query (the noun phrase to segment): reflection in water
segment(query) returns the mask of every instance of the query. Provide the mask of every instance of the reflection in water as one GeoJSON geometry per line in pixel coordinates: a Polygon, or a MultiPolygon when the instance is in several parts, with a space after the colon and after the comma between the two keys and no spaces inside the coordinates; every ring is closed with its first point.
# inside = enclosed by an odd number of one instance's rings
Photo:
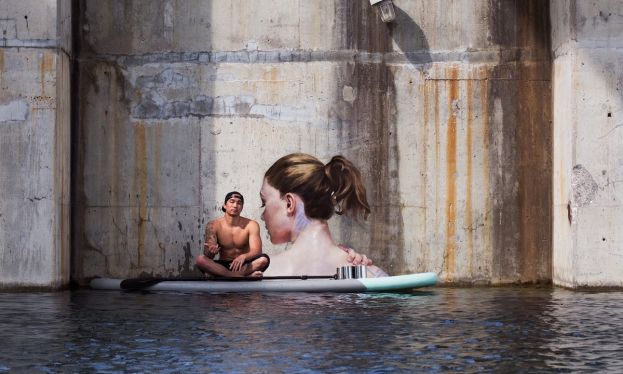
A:
{"type": "Polygon", "coordinates": [[[84,290],[64,293],[0,294],[0,371],[57,372],[117,372],[121,371],[158,372],[241,372],[310,371],[314,372],[515,371],[621,371],[623,367],[623,341],[623,293],[585,293],[554,289],[505,288],[483,289],[440,289],[406,294],[232,294],[128,293],[84,290]]]}

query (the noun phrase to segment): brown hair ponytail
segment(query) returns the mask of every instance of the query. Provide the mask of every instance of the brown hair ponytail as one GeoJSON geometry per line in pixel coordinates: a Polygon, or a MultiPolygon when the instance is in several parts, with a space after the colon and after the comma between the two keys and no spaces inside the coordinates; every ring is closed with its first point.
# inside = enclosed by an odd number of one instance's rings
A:
{"type": "Polygon", "coordinates": [[[310,218],[328,220],[334,213],[341,214],[349,214],[356,218],[360,214],[366,219],[370,212],[370,208],[367,202],[365,189],[359,171],[352,163],[342,156],[334,156],[326,166],[313,156],[301,153],[295,153],[283,157],[276,161],[265,173],[265,177],[269,184],[279,190],[282,195],[289,192],[295,193],[301,197],[305,205],[305,213],[310,218]]]}
{"type": "Polygon", "coordinates": [[[357,217],[361,214],[366,219],[370,212],[370,208],[367,202],[366,193],[359,170],[348,160],[342,156],[337,155],[333,157],[324,169],[325,174],[331,183],[334,199],[337,204],[337,209],[334,211],[339,215],[350,212],[353,217],[357,217]]]}

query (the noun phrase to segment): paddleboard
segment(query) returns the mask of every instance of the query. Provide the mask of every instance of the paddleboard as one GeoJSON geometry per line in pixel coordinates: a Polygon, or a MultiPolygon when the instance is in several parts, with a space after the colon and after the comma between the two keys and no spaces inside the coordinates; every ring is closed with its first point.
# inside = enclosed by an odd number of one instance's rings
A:
{"type": "Polygon", "coordinates": [[[140,283],[140,279],[130,279],[126,280],[110,278],[95,278],[90,283],[91,289],[108,290],[133,290],[199,292],[322,292],[345,293],[384,292],[398,291],[431,286],[435,285],[438,279],[436,273],[431,272],[376,278],[344,279],[314,279],[310,278],[284,279],[242,280],[235,281],[194,279],[177,280],[165,278],[156,278],[141,280],[145,283],[140,283]]]}

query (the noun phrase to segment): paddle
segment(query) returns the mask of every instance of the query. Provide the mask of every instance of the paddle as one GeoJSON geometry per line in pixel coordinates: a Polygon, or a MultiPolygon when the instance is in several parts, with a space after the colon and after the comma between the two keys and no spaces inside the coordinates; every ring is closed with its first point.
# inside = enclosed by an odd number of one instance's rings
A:
{"type": "Polygon", "coordinates": [[[245,281],[280,280],[292,279],[293,280],[322,279],[337,279],[337,275],[303,275],[299,276],[277,276],[255,277],[213,277],[209,278],[203,277],[169,278],[164,277],[160,278],[135,278],[122,280],[120,284],[121,289],[128,291],[133,291],[142,290],[164,281],[245,281]]]}

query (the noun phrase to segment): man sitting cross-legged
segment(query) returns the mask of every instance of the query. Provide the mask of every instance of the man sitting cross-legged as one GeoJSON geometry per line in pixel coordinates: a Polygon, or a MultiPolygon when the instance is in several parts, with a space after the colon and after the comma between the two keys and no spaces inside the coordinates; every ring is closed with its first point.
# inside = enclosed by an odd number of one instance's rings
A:
{"type": "Polygon", "coordinates": [[[244,197],[239,193],[234,191],[227,194],[222,209],[225,215],[206,224],[203,254],[199,255],[196,260],[197,267],[207,276],[236,277],[253,275],[261,276],[261,272],[267,269],[270,262],[268,255],[262,253],[262,246],[259,226],[256,221],[240,216],[244,203],[244,197]],[[215,260],[217,253],[219,258],[215,260]]]}

